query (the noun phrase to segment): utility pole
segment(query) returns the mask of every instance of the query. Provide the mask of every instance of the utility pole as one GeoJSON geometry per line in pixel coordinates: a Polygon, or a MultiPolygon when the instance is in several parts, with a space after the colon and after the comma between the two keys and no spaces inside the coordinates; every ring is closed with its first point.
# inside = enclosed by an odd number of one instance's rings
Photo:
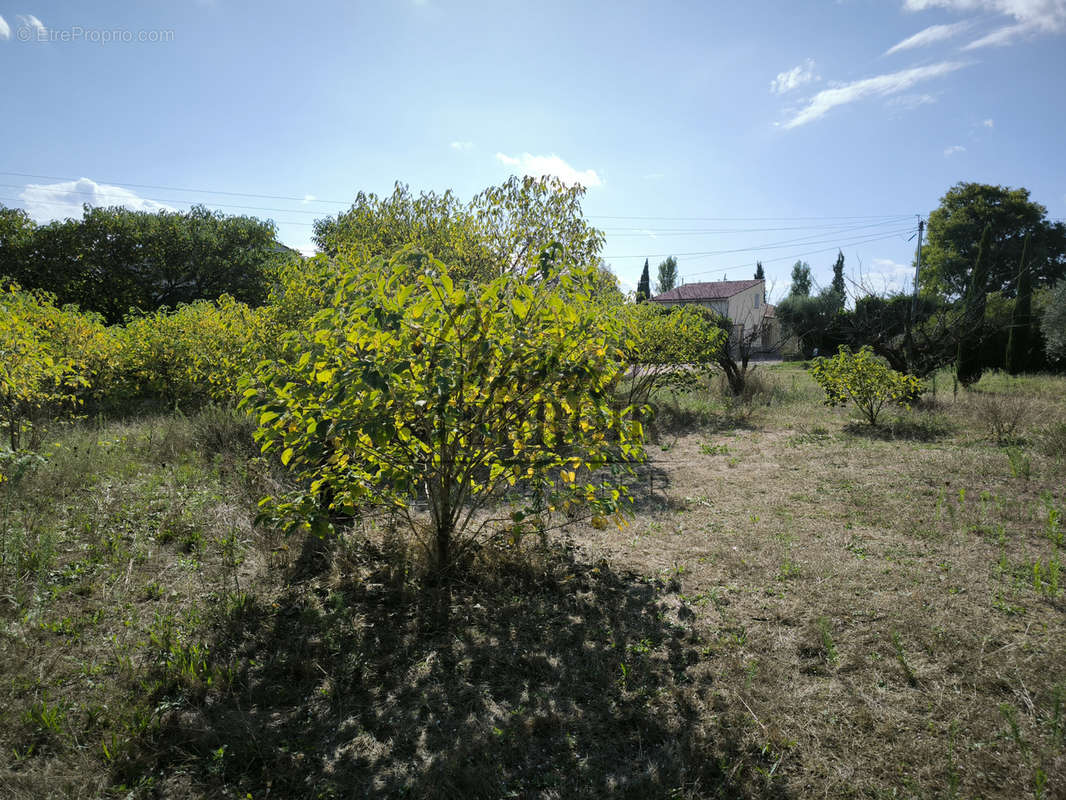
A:
{"type": "Polygon", "coordinates": [[[920,218],[918,225],[918,234],[917,249],[915,273],[911,315],[912,319],[916,317],[919,286],[919,280],[921,264],[922,245],[924,226],[924,220],[920,218]]]}

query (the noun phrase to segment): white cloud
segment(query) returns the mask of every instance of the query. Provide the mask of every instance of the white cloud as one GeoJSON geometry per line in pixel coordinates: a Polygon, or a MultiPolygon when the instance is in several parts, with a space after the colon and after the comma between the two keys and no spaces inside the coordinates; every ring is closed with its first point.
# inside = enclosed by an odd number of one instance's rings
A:
{"type": "Polygon", "coordinates": [[[586,188],[597,187],[603,185],[603,181],[594,169],[580,171],[570,165],[557,155],[537,156],[527,153],[514,157],[498,152],[495,157],[499,162],[510,167],[517,167],[523,174],[537,178],[547,175],[558,177],[566,185],[580,184],[586,188]]]}
{"type": "Polygon", "coordinates": [[[459,151],[465,151],[469,150],[473,148],[473,142],[469,141],[452,141],[449,146],[453,149],[459,151]]]}
{"type": "Polygon", "coordinates": [[[302,205],[305,205],[317,199],[313,194],[305,194],[303,199],[301,202],[302,205]]]}
{"type": "Polygon", "coordinates": [[[950,157],[958,153],[965,152],[966,148],[960,145],[954,145],[947,147],[944,151],[944,157],[950,157]]]}
{"type": "Polygon", "coordinates": [[[10,25],[6,22],[2,16],[0,16],[0,39],[5,40],[10,39],[10,25]]]}
{"type": "Polygon", "coordinates": [[[970,21],[951,24],[933,25],[903,40],[887,50],[885,55],[890,55],[902,51],[928,45],[951,38],[972,26],[970,21]]]}
{"type": "Polygon", "coordinates": [[[947,61],[921,67],[918,67],[851,82],[838,87],[820,91],[810,100],[807,106],[784,124],[784,128],[794,128],[820,118],[836,107],[874,96],[884,96],[896,94],[911,88],[918,83],[943,76],[964,67],[967,63],[947,61]]]}
{"type": "Polygon", "coordinates": [[[777,94],[783,94],[801,86],[820,79],[815,70],[815,62],[808,58],[805,62],[787,71],[779,73],[770,85],[771,92],[777,94]]]}
{"type": "Polygon", "coordinates": [[[79,180],[45,185],[29,184],[22,192],[20,197],[28,214],[38,222],[69,218],[80,218],[82,214],[82,205],[86,203],[94,207],[121,206],[131,210],[153,212],[163,210],[175,210],[170,206],[142,198],[135,193],[120,187],[97,183],[87,178],[79,180]]]}
{"type": "Polygon", "coordinates": [[[18,19],[22,22],[23,25],[31,29],[34,35],[34,39],[46,33],[46,29],[42,22],[36,17],[33,15],[18,15],[18,19]]]}
{"type": "Polygon", "coordinates": [[[904,0],[904,8],[910,11],[920,11],[932,8],[943,8],[959,12],[987,12],[1012,18],[1015,23],[1001,27],[970,43],[963,49],[971,50],[989,46],[1000,46],[1008,44],[1027,34],[1043,33],[1060,34],[1066,31],[1066,0],[904,0]]]}
{"type": "Polygon", "coordinates": [[[994,120],[989,118],[983,121],[982,125],[987,128],[994,128],[994,120]]]}
{"type": "Polygon", "coordinates": [[[1011,44],[1014,40],[1034,31],[1034,27],[1027,24],[1016,24],[999,28],[969,43],[961,49],[968,51],[991,46],[1005,46],[1011,44]]]}
{"type": "Polygon", "coordinates": [[[914,272],[913,267],[895,262],[890,259],[876,258],[871,261],[872,269],[861,275],[860,284],[863,290],[871,294],[884,295],[912,291],[914,272]]]}

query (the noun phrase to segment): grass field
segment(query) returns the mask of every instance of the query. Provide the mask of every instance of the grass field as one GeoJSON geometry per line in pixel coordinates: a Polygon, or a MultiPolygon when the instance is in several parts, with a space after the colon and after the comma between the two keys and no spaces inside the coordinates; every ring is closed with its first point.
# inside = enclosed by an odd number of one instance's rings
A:
{"type": "Polygon", "coordinates": [[[333,542],[282,536],[253,526],[257,500],[284,480],[272,464],[256,456],[248,424],[222,411],[82,423],[49,436],[42,462],[27,462],[0,491],[0,797],[769,797],[1066,797],[1066,479],[1066,378],[986,376],[974,392],[955,393],[944,375],[919,406],[872,430],[850,409],[827,409],[801,366],[759,368],[757,388],[748,403],[726,403],[714,387],[669,401],[658,419],[649,462],[634,479],[635,515],[623,530],[572,525],[548,543],[484,552],[462,577],[443,587],[422,581],[420,551],[379,524],[362,521],[333,542]]]}

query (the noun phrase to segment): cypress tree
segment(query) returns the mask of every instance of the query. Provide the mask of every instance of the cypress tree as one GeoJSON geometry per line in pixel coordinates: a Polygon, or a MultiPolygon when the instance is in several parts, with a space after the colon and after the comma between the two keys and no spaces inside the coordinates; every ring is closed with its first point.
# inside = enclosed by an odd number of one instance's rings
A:
{"type": "Polygon", "coordinates": [[[765,280],[765,275],[763,266],[760,261],[756,261],[756,270],[754,274],[754,279],[759,280],[765,280]]]}
{"type": "Polygon", "coordinates": [[[1020,270],[1018,280],[1015,305],[1012,313],[1006,353],[1005,367],[1010,374],[1015,375],[1030,368],[1030,350],[1032,319],[1032,290],[1031,271],[1027,256],[1031,237],[1027,236],[1023,245],[1020,270]]]}
{"type": "Polygon", "coordinates": [[[843,298],[845,294],[845,283],[843,274],[844,264],[845,260],[842,251],[838,251],[838,256],[833,267],[833,277],[831,285],[832,290],[843,298]]]}
{"type": "Polygon", "coordinates": [[[650,297],[651,292],[650,287],[649,262],[646,258],[641,277],[638,283],[636,297],[637,303],[647,301],[650,297]]]}
{"type": "Polygon", "coordinates": [[[959,382],[966,388],[980,380],[983,370],[980,349],[980,329],[985,316],[989,267],[988,265],[991,235],[991,225],[986,225],[979,244],[977,256],[966,295],[962,322],[964,326],[963,336],[958,345],[956,364],[956,374],[959,382]]]}

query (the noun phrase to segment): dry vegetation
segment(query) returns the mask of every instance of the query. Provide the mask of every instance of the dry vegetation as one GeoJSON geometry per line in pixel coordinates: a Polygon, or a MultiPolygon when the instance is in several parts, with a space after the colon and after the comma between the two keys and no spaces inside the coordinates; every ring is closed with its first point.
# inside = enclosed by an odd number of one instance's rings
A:
{"type": "Polygon", "coordinates": [[[247,426],[221,412],[79,426],[56,436],[47,461],[0,490],[4,558],[0,589],[0,797],[765,797],[1066,797],[1066,576],[1059,575],[1066,539],[1066,380],[991,376],[956,400],[942,376],[937,394],[874,431],[848,409],[826,409],[801,367],[761,368],[746,400],[728,404],[714,388],[671,400],[658,421],[650,462],[638,475],[636,515],[624,530],[572,526],[548,548],[483,552],[462,578],[444,587],[420,580],[421,553],[376,523],[360,524],[337,541],[285,539],[252,526],[256,501],[280,477],[249,448],[247,426]]]}

